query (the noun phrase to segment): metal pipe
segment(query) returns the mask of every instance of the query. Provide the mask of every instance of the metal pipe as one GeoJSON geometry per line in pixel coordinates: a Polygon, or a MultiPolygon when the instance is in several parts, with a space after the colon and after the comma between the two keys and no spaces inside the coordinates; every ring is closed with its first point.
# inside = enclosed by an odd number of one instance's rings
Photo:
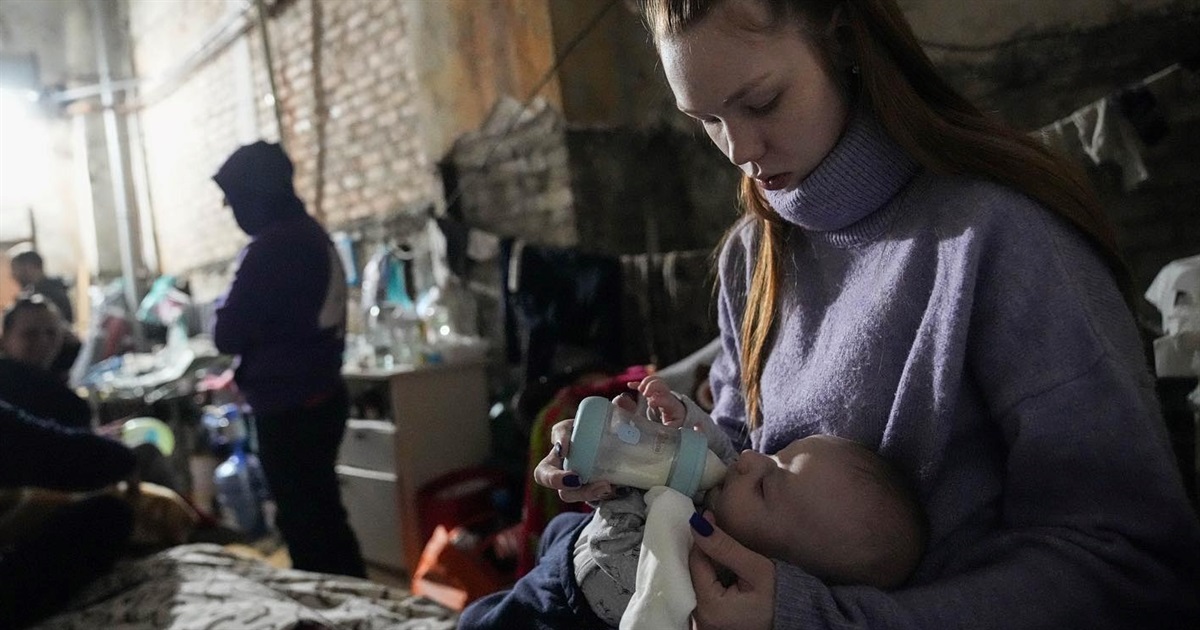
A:
{"type": "Polygon", "coordinates": [[[286,151],[286,144],[284,140],[284,129],[274,70],[273,60],[269,38],[268,13],[263,0],[255,0],[257,9],[264,57],[274,113],[279,137],[279,143],[286,151]]]}
{"type": "MultiPolygon", "coordinates": [[[[253,5],[249,0],[245,0],[241,8],[230,10],[223,21],[211,29],[201,42],[177,63],[157,77],[149,78],[133,78],[109,82],[109,87],[114,93],[135,90],[142,91],[134,102],[125,102],[125,110],[134,110],[147,107],[156,100],[167,95],[198,67],[209,61],[249,30],[253,23],[245,16],[253,5]]],[[[97,96],[103,91],[101,83],[76,87],[49,93],[49,100],[59,104],[64,104],[97,96]]]]}
{"type": "Polygon", "coordinates": [[[150,188],[144,136],[141,129],[140,111],[133,111],[125,117],[129,146],[130,166],[136,203],[139,213],[140,232],[142,236],[141,251],[144,265],[155,275],[161,274],[160,251],[150,188]],[[149,243],[144,242],[148,237],[149,243]]]}
{"type": "Polygon", "coordinates": [[[125,172],[121,148],[117,116],[114,107],[114,92],[111,87],[111,71],[109,63],[109,54],[103,21],[106,17],[103,0],[91,0],[92,22],[97,55],[97,62],[100,81],[100,94],[110,173],[112,180],[123,282],[123,290],[128,309],[127,313],[132,331],[135,351],[145,351],[145,336],[140,322],[135,315],[140,300],[138,291],[125,172]]]}

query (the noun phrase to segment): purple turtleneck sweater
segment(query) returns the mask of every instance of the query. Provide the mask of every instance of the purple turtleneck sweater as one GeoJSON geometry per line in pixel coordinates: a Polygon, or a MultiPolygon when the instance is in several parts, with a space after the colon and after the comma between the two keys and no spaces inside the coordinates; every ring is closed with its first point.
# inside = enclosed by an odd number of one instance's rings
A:
{"type": "Polygon", "coordinates": [[[716,395],[714,418],[736,445],[772,454],[795,439],[823,432],[872,446],[911,478],[928,516],[930,535],[926,556],[908,585],[891,593],[863,586],[827,586],[797,567],[777,562],[775,628],[1199,628],[1200,528],[1181,487],[1133,320],[1103,262],[1081,233],[1032,200],[1012,190],[985,181],[934,175],[918,167],[868,115],[857,115],[830,156],[796,190],[771,195],[769,200],[787,222],[779,316],[762,380],[762,427],[746,435],[739,383],[740,325],[758,230],[746,222],[721,253],[719,315],[724,351],[710,374],[716,395]]]}

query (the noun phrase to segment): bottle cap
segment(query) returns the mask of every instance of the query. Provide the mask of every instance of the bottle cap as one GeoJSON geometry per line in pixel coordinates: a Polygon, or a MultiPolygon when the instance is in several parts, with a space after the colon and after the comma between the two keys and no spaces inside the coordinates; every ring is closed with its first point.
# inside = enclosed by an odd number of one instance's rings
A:
{"type": "Polygon", "coordinates": [[[591,479],[604,431],[609,421],[609,417],[612,412],[612,405],[607,399],[597,396],[591,396],[584,399],[578,406],[572,431],[569,455],[564,461],[564,469],[573,471],[579,475],[581,482],[588,483],[591,479]]]}
{"type": "Polygon", "coordinates": [[[688,497],[695,495],[698,490],[706,462],[708,447],[706,438],[698,432],[690,429],[681,430],[679,449],[667,480],[667,485],[688,497]]]}

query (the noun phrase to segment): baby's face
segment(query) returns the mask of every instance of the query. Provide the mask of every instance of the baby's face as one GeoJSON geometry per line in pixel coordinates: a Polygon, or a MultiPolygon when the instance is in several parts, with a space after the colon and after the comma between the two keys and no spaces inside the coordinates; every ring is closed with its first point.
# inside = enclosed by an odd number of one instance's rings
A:
{"type": "Polygon", "coordinates": [[[826,535],[837,535],[829,529],[837,522],[836,513],[852,493],[839,491],[844,475],[835,474],[836,458],[829,456],[828,443],[816,438],[807,438],[793,442],[771,457],[750,450],[743,451],[727,473],[722,487],[711,502],[718,525],[746,547],[763,555],[802,565],[808,561],[812,545],[804,544],[805,540],[824,540],[826,535]]]}

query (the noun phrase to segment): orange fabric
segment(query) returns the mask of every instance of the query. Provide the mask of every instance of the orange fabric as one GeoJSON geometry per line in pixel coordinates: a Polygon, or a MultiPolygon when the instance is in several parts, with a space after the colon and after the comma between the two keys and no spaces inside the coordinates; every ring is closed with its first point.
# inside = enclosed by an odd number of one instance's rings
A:
{"type": "Polygon", "coordinates": [[[469,549],[461,549],[452,542],[461,534],[466,534],[466,527],[460,527],[450,532],[442,525],[438,525],[425,547],[412,580],[411,589],[414,594],[428,597],[447,607],[460,611],[468,604],[478,598],[501,589],[509,582],[482,555],[482,546],[469,549]]]}

